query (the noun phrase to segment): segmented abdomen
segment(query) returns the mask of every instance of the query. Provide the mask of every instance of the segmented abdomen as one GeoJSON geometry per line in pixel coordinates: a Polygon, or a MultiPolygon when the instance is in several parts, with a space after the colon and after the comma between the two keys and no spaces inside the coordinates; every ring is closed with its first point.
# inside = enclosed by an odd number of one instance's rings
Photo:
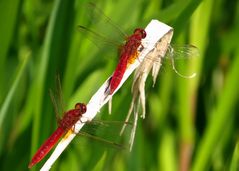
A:
{"type": "Polygon", "coordinates": [[[30,168],[43,159],[53,147],[60,138],[65,132],[64,128],[58,127],[54,132],[44,143],[38,150],[34,156],[33,157],[29,165],[28,164],[28,168],[30,168]]]}
{"type": "Polygon", "coordinates": [[[110,94],[112,94],[118,86],[119,85],[121,81],[125,71],[127,67],[127,57],[122,56],[119,63],[118,64],[114,73],[111,79],[110,84],[110,94]]]}

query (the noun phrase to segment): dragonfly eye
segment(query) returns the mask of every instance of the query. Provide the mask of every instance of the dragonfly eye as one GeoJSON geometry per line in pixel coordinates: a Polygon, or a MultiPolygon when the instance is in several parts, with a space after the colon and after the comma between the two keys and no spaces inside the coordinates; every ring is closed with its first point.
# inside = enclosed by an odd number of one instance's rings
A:
{"type": "Polygon", "coordinates": [[[141,30],[142,38],[145,38],[146,36],[147,35],[145,30],[143,29],[141,30]]]}
{"type": "Polygon", "coordinates": [[[86,112],[87,108],[85,104],[83,103],[76,103],[75,108],[75,109],[79,109],[80,110],[82,114],[86,112]]]}
{"type": "Polygon", "coordinates": [[[146,37],[146,33],[144,29],[138,28],[137,27],[134,31],[134,34],[138,34],[141,35],[141,38],[145,38],[146,37]]]}

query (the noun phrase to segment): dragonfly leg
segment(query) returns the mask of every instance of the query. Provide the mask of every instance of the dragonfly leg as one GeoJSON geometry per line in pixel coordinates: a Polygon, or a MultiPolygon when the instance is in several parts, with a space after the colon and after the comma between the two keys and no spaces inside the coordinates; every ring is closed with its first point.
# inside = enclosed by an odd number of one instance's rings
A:
{"type": "Polygon", "coordinates": [[[73,125],[73,128],[72,126],[71,131],[75,134],[76,134],[75,127],[75,125],[73,125]]]}
{"type": "Polygon", "coordinates": [[[108,84],[108,85],[105,90],[104,95],[105,95],[104,100],[108,97],[109,94],[110,96],[110,84],[112,77],[110,77],[107,84],[108,84]]]}
{"type": "Polygon", "coordinates": [[[139,52],[142,52],[144,48],[145,47],[141,44],[138,49],[139,52]]]}
{"type": "Polygon", "coordinates": [[[81,117],[79,120],[80,122],[85,124],[86,123],[92,122],[90,121],[92,120],[86,117],[81,117]]]}

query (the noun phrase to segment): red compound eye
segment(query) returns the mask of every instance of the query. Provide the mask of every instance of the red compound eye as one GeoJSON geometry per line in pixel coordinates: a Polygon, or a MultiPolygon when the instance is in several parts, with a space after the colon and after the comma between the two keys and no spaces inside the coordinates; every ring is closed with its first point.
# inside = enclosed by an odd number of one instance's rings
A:
{"type": "Polygon", "coordinates": [[[142,38],[145,38],[146,36],[147,35],[145,30],[141,30],[142,38]]]}
{"type": "Polygon", "coordinates": [[[85,104],[83,103],[76,103],[75,108],[75,109],[79,109],[80,110],[82,114],[86,112],[87,108],[85,104]]]}
{"type": "Polygon", "coordinates": [[[138,28],[137,27],[134,31],[134,34],[140,34],[142,38],[145,38],[146,37],[146,33],[144,29],[138,28]]]}

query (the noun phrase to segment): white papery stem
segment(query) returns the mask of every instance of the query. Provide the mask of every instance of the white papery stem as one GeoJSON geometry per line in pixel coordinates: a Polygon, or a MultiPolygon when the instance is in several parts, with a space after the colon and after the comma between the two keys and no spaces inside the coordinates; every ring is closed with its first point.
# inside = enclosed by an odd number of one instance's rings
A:
{"type": "Polygon", "coordinates": [[[151,20],[151,22],[146,26],[145,30],[147,34],[146,38],[142,41],[143,49],[140,53],[138,58],[139,60],[135,60],[135,62],[128,67],[122,79],[120,84],[112,95],[106,95],[105,91],[106,89],[109,85],[109,79],[111,78],[108,78],[95,94],[92,97],[87,105],[87,111],[83,116],[80,121],[78,121],[74,127],[74,128],[75,133],[70,133],[67,134],[58,144],[54,151],[50,157],[46,162],[41,169],[41,171],[46,171],[50,169],[53,164],[64,150],[69,144],[73,139],[75,136],[81,129],[84,125],[86,123],[81,121],[89,121],[93,119],[100,110],[109,100],[113,96],[126,80],[132,73],[140,64],[140,60],[141,61],[146,57],[148,53],[154,49],[156,44],[168,31],[172,29],[171,27],[157,20],[151,20]]]}

